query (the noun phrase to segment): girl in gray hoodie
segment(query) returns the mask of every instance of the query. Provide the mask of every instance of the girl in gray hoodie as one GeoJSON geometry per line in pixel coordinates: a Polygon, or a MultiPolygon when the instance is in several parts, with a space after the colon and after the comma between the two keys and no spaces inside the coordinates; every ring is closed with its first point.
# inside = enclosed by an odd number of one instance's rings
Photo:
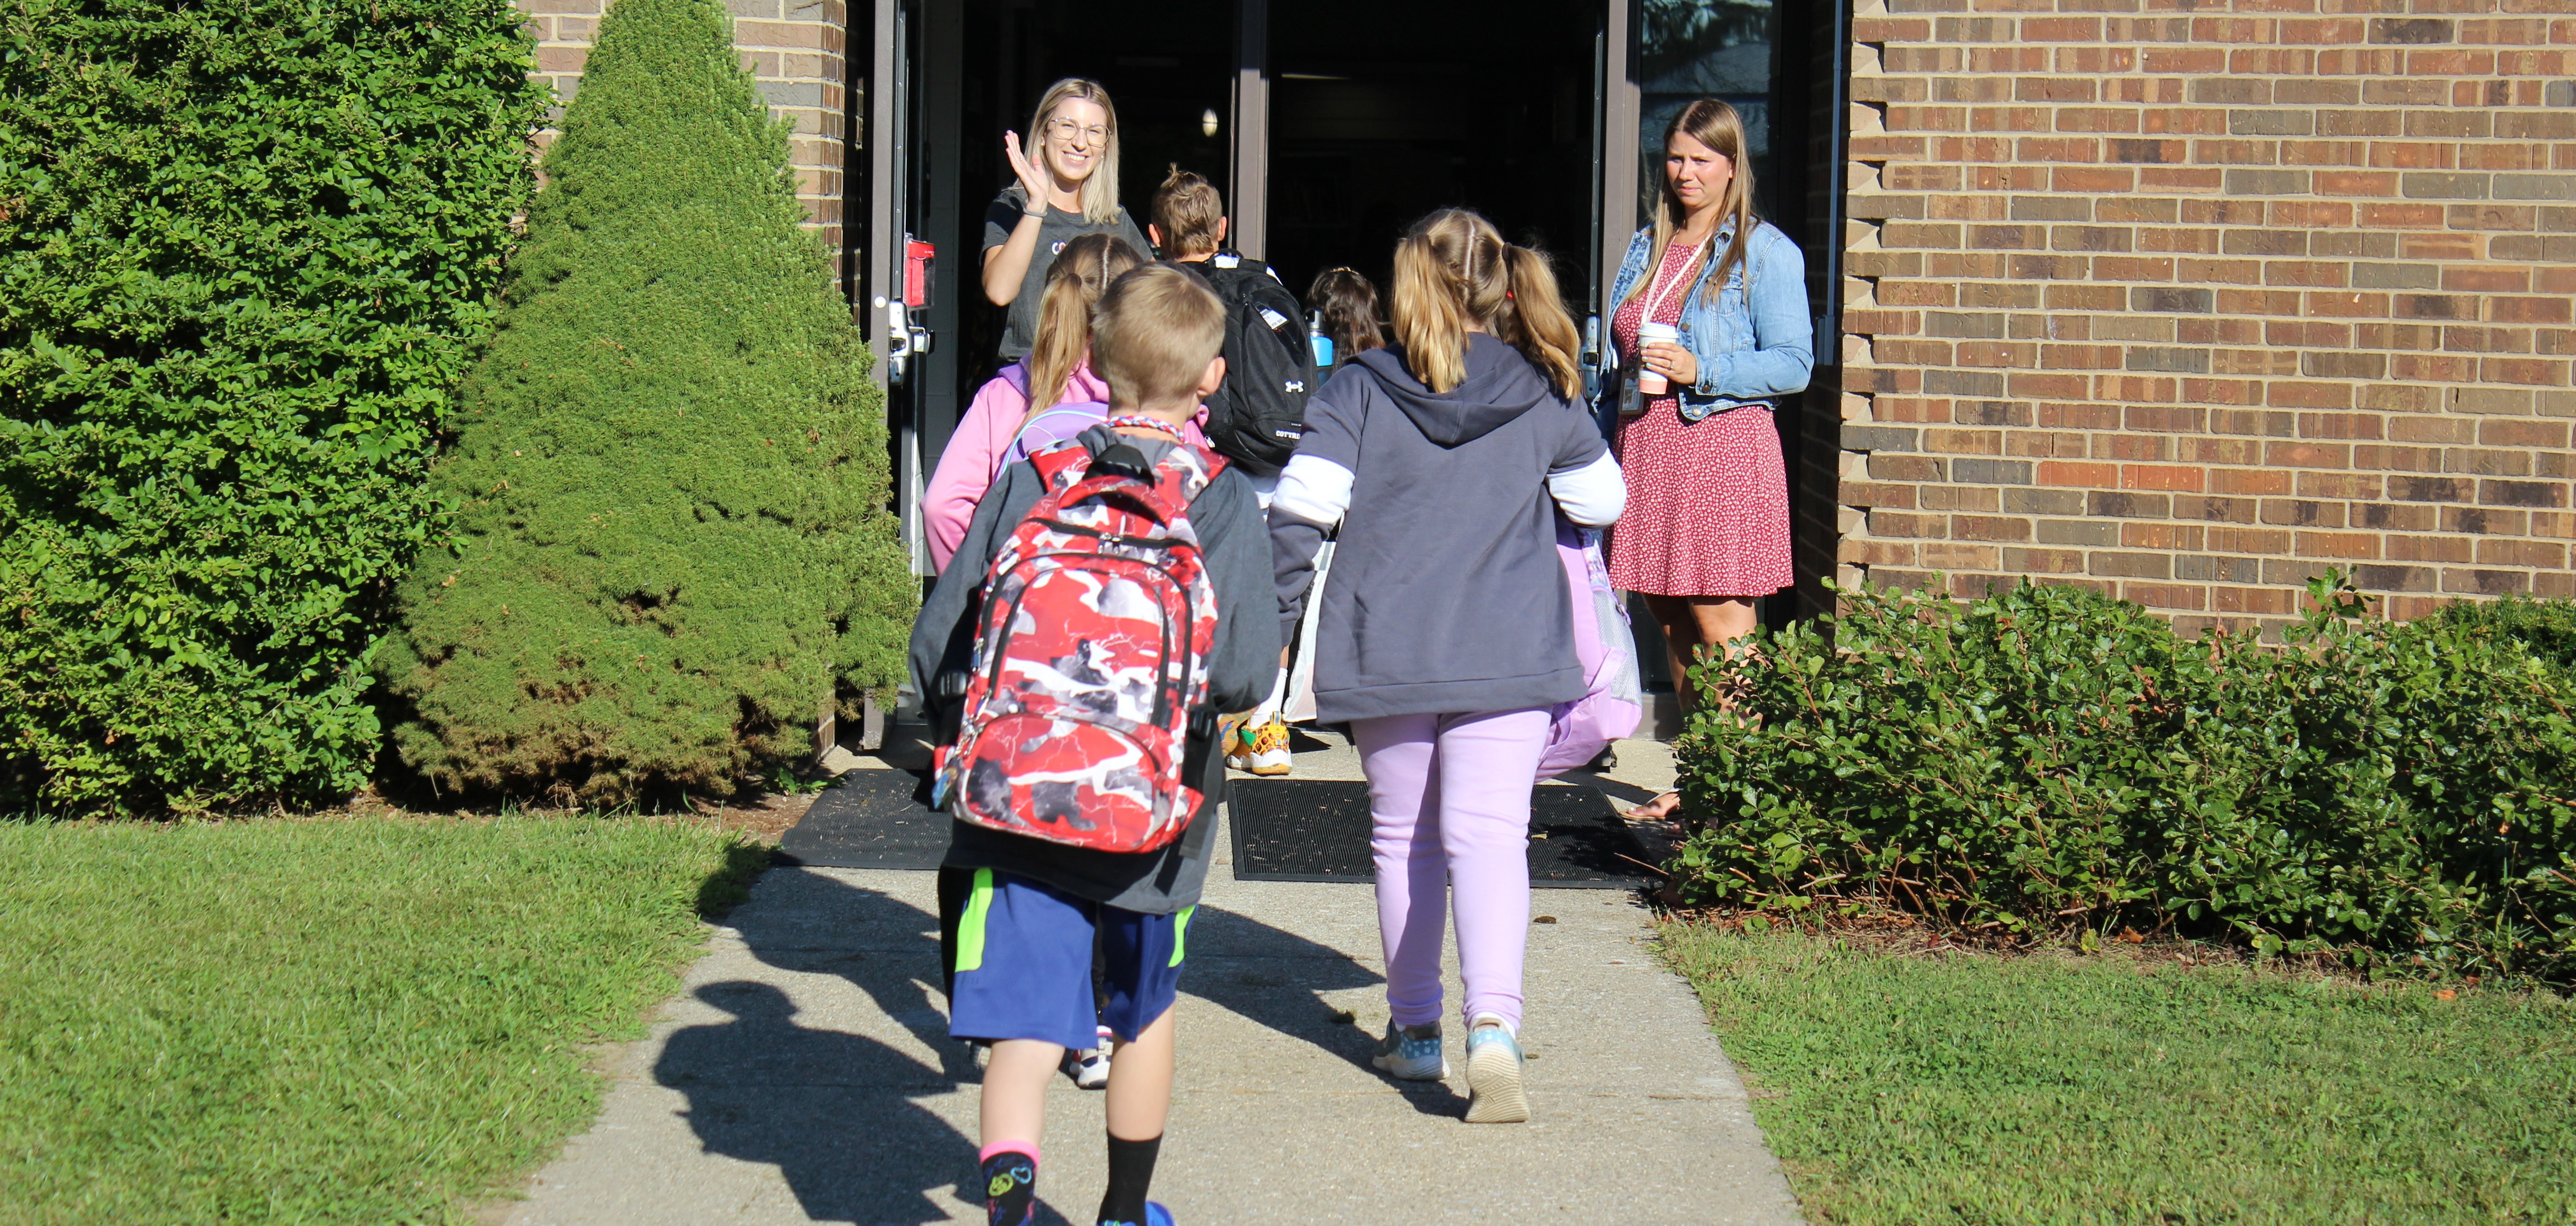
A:
{"type": "Polygon", "coordinates": [[[1350,722],[1370,784],[1373,852],[1392,1021],[1375,1064],[1400,1079],[1433,1080],[1447,1074],[1440,1035],[1443,898],[1453,890],[1466,1019],[1471,1123],[1527,1120],[1517,1034],[1529,896],[1526,850],[1531,796],[1553,706],[1584,696],[1568,583],[1556,550],[1558,515],[1588,527],[1616,522],[1626,487],[1590,413],[1577,401],[1579,340],[1543,254],[1507,244],[1484,217],[1447,209],[1418,222],[1396,250],[1391,315],[1398,344],[1359,355],[1308,402],[1307,433],[1283,474],[1269,515],[1283,631],[1294,634],[1321,540],[1340,529],[1316,638],[1315,694],[1319,721],[1350,722]]]}

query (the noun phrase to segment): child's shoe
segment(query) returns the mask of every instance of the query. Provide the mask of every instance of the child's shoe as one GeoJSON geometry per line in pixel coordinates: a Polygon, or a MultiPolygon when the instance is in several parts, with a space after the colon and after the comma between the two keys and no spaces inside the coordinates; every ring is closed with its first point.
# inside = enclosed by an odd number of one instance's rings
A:
{"type": "Polygon", "coordinates": [[[1275,716],[1270,721],[1250,730],[1247,771],[1258,776],[1272,777],[1288,775],[1292,771],[1293,759],[1290,748],[1289,731],[1285,721],[1275,716]]]}
{"type": "Polygon", "coordinates": [[[1222,748],[1226,769],[1249,772],[1252,768],[1249,729],[1243,717],[1220,716],[1218,723],[1218,745],[1222,748]]]}
{"type": "Polygon", "coordinates": [[[1109,1050],[1104,1047],[1081,1051],[1067,1050],[1059,1068],[1073,1080],[1078,1088],[1086,1090],[1102,1090],[1108,1085],[1111,1063],[1109,1050]]]}
{"type": "Polygon", "coordinates": [[[1391,1019],[1379,1050],[1371,1059],[1372,1065],[1399,1080],[1428,1081],[1445,1079],[1449,1072],[1442,1049],[1440,1026],[1437,1022],[1414,1026],[1400,1027],[1391,1019]]]}
{"type": "Polygon", "coordinates": [[[1174,1219],[1167,1208],[1158,1203],[1149,1201],[1146,1205],[1146,1210],[1143,1223],[1118,1222],[1104,1219],[1097,1226],[1174,1226],[1174,1219]]]}
{"type": "Polygon", "coordinates": [[[1467,1077],[1471,1092],[1466,1123],[1524,1123],[1531,1117],[1522,1079],[1524,1057],[1512,1030],[1499,1018],[1481,1013],[1473,1021],[1469,1035],[1467,1077]]]}

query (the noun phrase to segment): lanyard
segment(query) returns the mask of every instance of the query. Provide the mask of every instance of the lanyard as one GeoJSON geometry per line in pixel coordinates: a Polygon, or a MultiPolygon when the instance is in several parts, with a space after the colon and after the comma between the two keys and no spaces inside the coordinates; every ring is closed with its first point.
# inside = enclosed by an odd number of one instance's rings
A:
{"type": "Polygon", "coordinates": [[[1672,290],[1677,289],[1692,279],[1686,271],[1698,263],[1699,254],[1709,241],[1704,239],[1692,248],[1690,257],[1683,263],[1684,275],[1676,276],[1670,283],[1661,283],[1663,269],[1659,266],[1647,289],[1646,300],[1639,324],[1653,321],[1663,302],[1668,301],[1672,290]],[[1658,293],[1659,284],[1664,292],[1658,293]]]}

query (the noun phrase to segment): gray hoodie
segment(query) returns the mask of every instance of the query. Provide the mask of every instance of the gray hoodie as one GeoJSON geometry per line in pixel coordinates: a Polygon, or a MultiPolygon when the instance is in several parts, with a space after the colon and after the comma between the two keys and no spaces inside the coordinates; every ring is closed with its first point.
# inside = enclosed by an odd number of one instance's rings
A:
{"type": "Polygon", "coordinates": [[[1599,429],[1586,409],[1560,396],[1518,350],[1487,334],[1470,334],[1463,382],[1447,393],[1433,393],[1408,373],[1400,347],[1368,351],[1332,377],[1308,404],[1307,430],[1271,510],[1270,524],[1283,634],[1292,635],[1309,584],[1317,545],[1339,520],[1340,531],[1316,637],[1317,718],[1328,722],[1406,714],[1451,714],[1542,707],[1581,698],[1587,685],[1575,651],[1569,587],[1555,547],[1557,507],[1549,477],[1608,466],[1599,429]]]}

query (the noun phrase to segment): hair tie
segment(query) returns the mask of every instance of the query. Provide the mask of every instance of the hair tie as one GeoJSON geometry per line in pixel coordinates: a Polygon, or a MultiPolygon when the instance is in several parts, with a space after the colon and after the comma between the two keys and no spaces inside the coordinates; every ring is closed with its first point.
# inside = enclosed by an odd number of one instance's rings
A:
{"type": "Polygon", "coordinates": [[[1514,299],[1515,295],[1511,290],[1507,289],[1505,294],[1506,300],[1514,299]]]}

